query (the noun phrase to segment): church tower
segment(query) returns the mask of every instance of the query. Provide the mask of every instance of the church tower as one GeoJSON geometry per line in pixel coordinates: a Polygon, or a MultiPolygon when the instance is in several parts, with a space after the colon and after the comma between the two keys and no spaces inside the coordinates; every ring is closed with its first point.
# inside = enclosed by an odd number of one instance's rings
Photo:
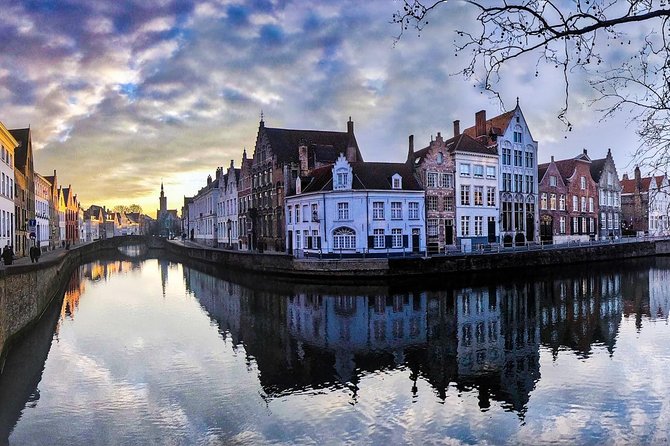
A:
{"type": "Polygon", "coordinates": [[[159,208],[157,218],[160,219],[162,215],[164,215],[167,211],[167,199],[165,196],[164,191],[163,182],[161,182],[161,190],[159,200],[159,208]]]}

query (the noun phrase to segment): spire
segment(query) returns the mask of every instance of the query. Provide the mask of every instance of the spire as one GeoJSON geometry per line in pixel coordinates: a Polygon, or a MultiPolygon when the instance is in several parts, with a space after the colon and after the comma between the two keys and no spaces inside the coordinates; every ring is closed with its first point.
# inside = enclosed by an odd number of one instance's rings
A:
{"type": "Polygon", "coordinates": [[[264,113],[262,109],[261,108],[260,115],[260,127],[264,127],[264,113]]]}
{"type": "Polygon", "coordinates": [[[519,98],[517,95],[516,100],[516,106],[519,107],[519,98]]]}

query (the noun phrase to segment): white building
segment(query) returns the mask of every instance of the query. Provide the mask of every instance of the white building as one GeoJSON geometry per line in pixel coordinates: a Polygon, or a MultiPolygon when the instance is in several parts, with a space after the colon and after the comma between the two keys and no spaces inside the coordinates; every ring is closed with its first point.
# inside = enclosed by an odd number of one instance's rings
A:
{"type": "Polygon", "coordinates": [[[102,233],[104,230],[104,213],[103,208],[94,205],[84,212],[84,228],[85,236],[84,240],[88,242],[97,240],[103,238],[102,233]]]}
{"type": "Polygon", "coordinates": [[[539,221],[537,176],[538,143],[533,138],[518,103],[515,109],[488,120],[484,110],[476,113],[474,127],[468,128],[463,132],[489,146],[497,146],[499,157],[498,179],[500,216],[500,241],[506,245],[535,241],[539,240],[539,221]]]}
{"type": "Polygon", "coordinates": [[[232,160],[226,174],[220,175],[219,184],[219,196],[217,206],[217,223],[218,243],[221,247],[233,249],[238,249],[238,242],[239,238],[238,231],[238,186],[240,175],[240,169],[236,169],[232,160]]]}
{"type": "Polygon", "coordinates": [[[35,245],[40,247],[41,251],[45,251],[49,248],[50,242],[50,214],[51,206],[50,202],[52,198],[51,187],[51,183],[43,176],[35,172],[34,175],[35,202],[36,236],[35,245]]]}
{"type": "Polygon", "coordinates": [[[635,167],[634,177],[630,178],[625,173],[621,182],[622,189],[621,203],[624,225],[630,233],[636,232],[638,235],[665,236],[670,234],[670,182],[667,175],[663,175],[642,177],[639,167],[635,167]]]}
{"type": "Polygon", "coordinates": [[[0,193],[0,249],[7,245],[13,245],[15,230],[14,225],[15,219],[14,186],[14,151],[18,143],[5,126],[0,122],[0,193]]]}
{"type": "Polygon", "coordinates": [[[193,197],[193,202],[189,209],[190,214],[192,207],[194,210],[194,240],[212,246],[217,244],[218,235],[217,222],[217,207],[219,192],[219,177],[214,180],[208,175],[206,186],[199,190],[197,194],[193,197]]]}
{"type": "Polygon", "coordinates": [[[456,201],[456,231],[457,239],[462,249],[468,252],[474,247],[485,244],[498,242],[498,221],[499,217],[498,196],[498,154],[495,146],[487,146],[462,133],[446,143],[454,158],[454,165],[456,169],[455,181],[456,201]]]}
{"type": "Polygon", "coordinates": [[[344,256],[386,256],[425,253],[426,248],[425,225],[425,205],[424,192],[413,174],[411,166],[399,163],[349,162],[342,153],[334,164],[314,169],[308,177],[298,177],[296,181],[296,194],[286,198],[285,204],[286,222],[286,236],[288,251],[297,256],[307,255],[344,256]]]}

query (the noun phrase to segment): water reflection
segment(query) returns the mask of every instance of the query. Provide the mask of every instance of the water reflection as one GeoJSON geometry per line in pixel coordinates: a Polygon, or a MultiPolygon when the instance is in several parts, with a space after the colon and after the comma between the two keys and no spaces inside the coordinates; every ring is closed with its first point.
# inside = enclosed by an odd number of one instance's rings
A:
{"type": "MultiPolygon", "coordinates": [[[[242,437],[241,443],[292,442],[305,433],[271,429],[293,410],[322,434],[340,429],[331,411],[322,412],[331,405],[357,421],[347,420],[349,441],[368,439],[370,429],[384,432],[371,437],[373,442],[385,442],[411,431],[427,442],[454,438],[474,442],[500,442],[509,435],[512,442],[574,441],[580,443],[618,441],[650,442],[667,433],[668,393],[656,384],[646,385],[643,379],[655,379],[659,372],[630,362],[629,355],[645,357],[638,351],[641,333],[649,345],[649,338],[670,339],[667,328],[670,305],[670,259],[662,258],[601,265],[579,270],[557,269],[536,279],[449,286],[442,282],[400,286],[304,285],[216,273],[162,259],[155,261],[134,261],[125,259],[87,263],[72,275],[60,306],[12,351],[0,380],[0,443],[6,442],[14,429],[19,443],[45,427],[37,421],[39,410],[59,411],[57,404],[40,401],[40,390],[54,385],[47,377],[40,384],[49,352],[65,332],[82,323],[76,315],[95,310],[82,308],[95,287],[125,287],[119,276],[132,273],[136,280],[121,292],[134,294],[118,299],[128,308],[141,302],[161,315],[146,318],[146,324],[118,328],[112,337],[94,333],[95,323],[88,322],[86,359],[109,367],[109,376],[122,372],[124,387],[166,392],[149,398],[154,403],[164,398],[179,406],[184,418],[200,420],[178,429],[180,442],[200,442],[214,438],[223,441],[252,430],[256,436],[242,437]],[[244,360],[246,376],[235,375],[227,351],[198,339],[201,324],[191,306],[200,306],[219,333],[216,341],[244,360]],[[423,423],[414,428],[388,417],[380,419],[375,404],[392,413],[405,406],[402,395],[421,407],[423,423]],[[575,421],[578,409],[599,420],[573,432],[561,432],[558,418],[575,421]],[[620,373],[640,367],[641,376],[618,389],[620,373]],[[221,407],[234,404],[241,420],[233,422],[221,414],[221,407]],[[163,366],[143,349],[153,341],[153,353],[166,362],[179,357],[178,365],[163,366]],[[261,397],[268,410],[257,412],[248,392],[261,397]],[[147,277],[155,280],[160,300],[146,301],[151,293],[147,277]],[[628,411],[645,414],[641,425],[629,416],[628,411]],[[333,403],[337,395],[344,395],[347,402],[333,403]],[[155,352],[157,344],[171,352],[155,352]],[[181,318],[186,329],[173,324],[181,318]],[[446,416],[438,407],[450,406],[446,416]],[[112,349],[119,349],[109,358],[104,358],[112,349]],[[20,417],[36,413],[23,422],[20,417]],[[342,408],[358,407],[350,413],[342,408]]],[[[121,443],[145,443],[164,435],[165,425],[134,426],[121,443]]],[[[656,356],[670,359],[670,350],[660,342],[656,356]]],[[[71,345],[66,355],[48,361],[72,361],[71,345]]],[[[116,311],[114,307],[98,304],[95,311],[116,311]]],[[[71,416],[74,409],[68,405],[62,416],[71,416]]],[[[91,438],[83,436],[72,443],[86,443],[91,438]]],[[[84,388],[73,388],[70,393],[85,392],[84,388]]],[[[116,443],[114,436],[102,443],[116,443]]],[[[119,424],[112,416],[109,425],[119,424]]]]}

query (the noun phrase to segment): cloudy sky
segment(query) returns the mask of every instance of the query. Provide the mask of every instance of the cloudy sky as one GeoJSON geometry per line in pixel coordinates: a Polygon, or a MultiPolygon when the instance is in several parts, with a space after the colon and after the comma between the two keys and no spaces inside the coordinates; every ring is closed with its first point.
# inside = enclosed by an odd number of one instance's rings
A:
{"type": "MultiPolygon", "coordinates": [[[[404,161],[408,134],[414,134],[419,147],[439,131],[451,137],[453,119],[460,119],[462,128],[474,125],[474,112],[485,108],[490,116],[501,112],[499,102],[459,76],[453,76],[464,58],[454,57],[455,28],[472,25],[472,9],[455,1],[438,11],[420,37],[410,32],[394,47],[397,26],[389,22],[400,4],[393,0],[357,1],[259,0],[255,1],[83,0],[10,0],[3,8],[4,19],[0,25],[0,120],[9,128],[32,126],[37,170],[46,175],[57,169],[60,183],[72,184],[84,206],[140,203],[148,213],[156,209],[161,179],[165,182],[169,208],[180,208],[184,196],[195,193],[217,166],[228,166],[232,158],[238,164],[244,147],[252,153],[261,109],[268,127],[345,130],[349,115],[354,120],[357,139],[366,160],[404,161]]],[[[517,96],[540,149],[540,162],[551,157],[572,157],[586,147],[592,157],[602,157],[611,147],[620,173],[631,170],[629,154],[637,147],[634,126],[627,125],[625,115],[603,123],[587,105],[590,90],[576,82],[570,119],[576,127],[569,134],[557,118],[564,89],[556,72],[547,67],[535,79],[533,62],[521,60],[509,66],[499,87],[507,107],[513,107],[517,96]]]]}

